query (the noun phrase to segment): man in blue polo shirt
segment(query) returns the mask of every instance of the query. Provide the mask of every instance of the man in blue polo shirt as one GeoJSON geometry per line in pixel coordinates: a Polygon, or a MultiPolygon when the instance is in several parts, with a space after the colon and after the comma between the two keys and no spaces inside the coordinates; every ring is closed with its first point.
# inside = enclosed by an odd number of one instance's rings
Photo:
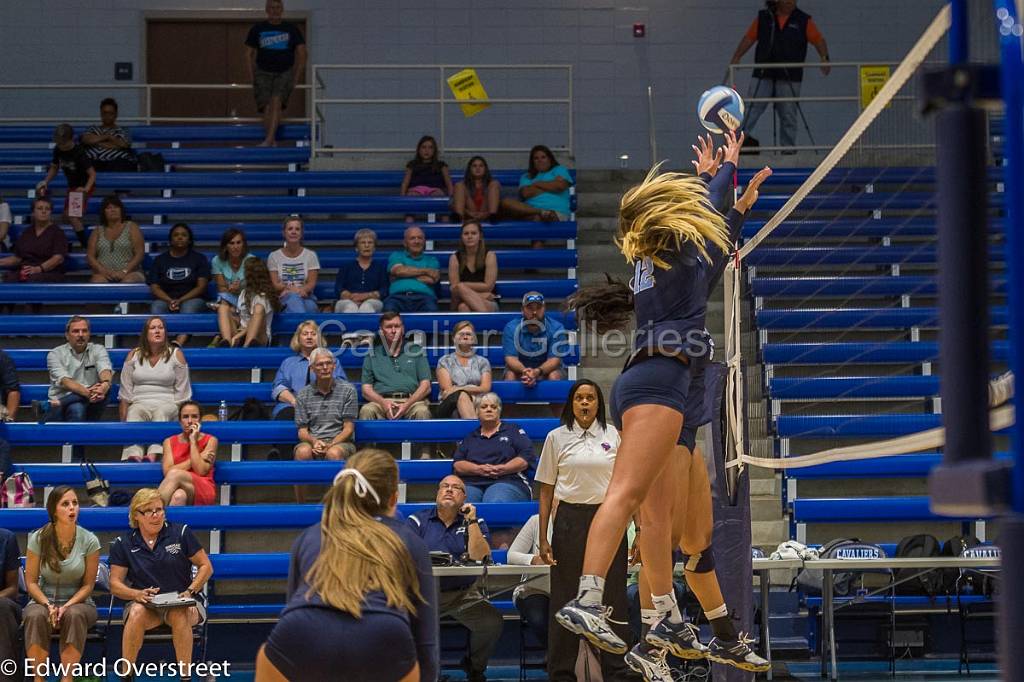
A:
{"type": "MultiPolygon", "coordinates": [[[[16,536],[9,530],[0,527],[0,601],[0,662],[8,660],[16,661],[20,658],[19,653],[18,629],[21,618],[21,606],[17,603],[18,593],[18,572],[20,565],[20,551],[16,536]]],[[[0,682],[13,682],[22,678],[14,673],[3,668],[0,672],[0,682]]]]}
{"type": "MultiPolygon", "coordinates": [[[[416,512],[408,517],[409,524],[423,540],[429,550],[449,552],[455,559],[467,554],[470,560],[480,561],[490,557],[489,531],[484,520],[477,517],[475,506],[466,502],[466,488],[459,476],[449,475],[440,482],[436,499],[436,508],[416,512]]],[[[469,682],[485,682],[487,663],[502,633],[503,621],[501,614],[483,595],[474,577],[442,578],[439,599],[439,610],[442,616],[448,615],[468,629],[470,633],[470,655],[464,664],[469,682]]]]}
{"type": "Polygon", "coordinates": [[[132,531],[115,539],[111,544],[109,561],[111,593],[126,602],[122,648],[122,657],[134,664],[146,631],[165,624],[171,627],[176,658],[186,671],[192,662],[192,628],[205,618],[205,609],[199,598],[203,587],[213,572],[212,563],[199,541],[187,526],[165,521],[164,506],[158,490],[144,487],[133,496],[129,509],[129,521],[132,531]],[[179,606],[157,609],[144,607],[159,593],[177,593],[183,597],[196,599],[196,606],[179,606]],[[193,565],[197,570],[193,577],[193,565]]]}
{"type": "Polygon", "coordinates": [[[559,321],[545,317],[545,298],[540,292],[531,291],[524,294],[522,301],[522,319],[512,319],[504,328],[502,338],[506,367],[504,380],[520,380],[526,387],[532,387],[542,379],[559,380],[563,378],[561,356],[568,351],[567,331],[559,321]]]}
{"type": "Polygon", "coordinates": [[[388,295],[382,306],[383,311],[410,312],[436,312],[438,308],[436,292],[434,288],[440,279],[440,268],[438,260],[433,256],[423,254],[426,243],[425,234],[419,226],[410,226],[404,232],[404,250],[390,253],[387,268],[391,279],[388,295]]]}

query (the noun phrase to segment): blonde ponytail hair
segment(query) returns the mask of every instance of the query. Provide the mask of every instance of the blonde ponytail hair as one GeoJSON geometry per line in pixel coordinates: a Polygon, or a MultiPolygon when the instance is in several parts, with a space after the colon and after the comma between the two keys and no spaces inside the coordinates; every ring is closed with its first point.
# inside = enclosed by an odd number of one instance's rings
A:
{"type": "Polygon", "coordinates": [[[418,604],[424,602],[414,564],[406,546],[396,533],[375,518],[386,513],[398,486],[398,468],[391,454],[381,450],[363,449],[348,459],[346,469],[355,469],[359,475],[340,475],[325,496],[321,525],[321,552],[305,577],[311,593],[317,593],[325,603],[337,609],[361,618],[361,607],[367,592],[382,591],[389,605],[415,613],[418,604]]]}
{"type": "Polygon", "coordinates": [[[628,190],[623,196],[620,204],[618,233],[615,242],[629,263],[650,257],[654,264],[667,270],[670,266],[659,256],[663,251],[678,249],[682,242],[691,241],[704,257],[708,258],[708,242],[725,252],[731,249],[727,227],[723,216],[713,209],[709,201],[707,185],[697,177],[674,172],[659,173],[660,164],[652,168],[642,183],[628,190]]]}

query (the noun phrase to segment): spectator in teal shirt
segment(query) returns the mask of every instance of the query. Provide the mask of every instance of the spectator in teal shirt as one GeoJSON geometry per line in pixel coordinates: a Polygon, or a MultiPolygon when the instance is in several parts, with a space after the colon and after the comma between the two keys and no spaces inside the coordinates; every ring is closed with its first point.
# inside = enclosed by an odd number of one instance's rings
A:
{"type": "Polygon", "coordinates": [[[426,242],[424,231],[417,226],[410,226],[404,232],[404,251],[391,253],[387,266],[391,281],[388,295],[383,304],[383,311],[406,312],[434,312],[438,311],[437,296],[434,288],[440,280],[440,269],[438,260],[432,256],[423,254],[426,242]]]}
{"type": "Polygon", "coordinates": [[[531,290],[522,297],[522,319],[512,319],[504,328],[502,338],[506,369],[504,380],[520,380],[526,387],[534,387],[537,382],[545,379],[558,380],[563,378],[561,357],[568,349],[567,332],[560,322],[545,317],[545,306],[543,294],[531,290]]]}
{"type": "Polygon", "coordinates": [[[536,145],[531,149],[528,170],[521,177],[519,183],[519,200],[508,198],[502,200],[501,205],[506,212],[517,218],[539,221],[566,221],[571,219],[571,197],[570,188],[573,184],[571,176],[567,169],[559,164],[550,149],[543,145],[536,145]]]}

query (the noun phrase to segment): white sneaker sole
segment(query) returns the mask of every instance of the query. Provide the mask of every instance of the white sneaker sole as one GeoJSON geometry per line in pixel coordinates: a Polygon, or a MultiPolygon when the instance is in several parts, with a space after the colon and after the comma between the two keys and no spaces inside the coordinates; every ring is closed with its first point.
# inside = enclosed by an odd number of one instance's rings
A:
{"type": "Polygon", "coordinates": [[[714,662],[734,667],[738,669],[750,672],[767,672],[771,667],[769,663],[761,664],[762,665],[737,661],[733,659],[717,656],[708,652],[706,658],[714,662]]]}
{"type": "Polygon", "coordinates": [[[628,646],[623,642],[619,644],[605,640],[601,638],[589,629],[577,623],[571,618],[560,610],[556,614],[555,618],[558,623],[568,630],[587,639],[591,643],[598,648],[611,653],[619,655],[625,654],[628,650],[628,646]]]}
{"type": "Polygon", "coordinates": [[[674,682],[670,671],[662,671],[653,667],[645,660],[638,656],[634,656],[631,651],[624,656],[624,661],[630,669],[644,677],[645,682],[674,682]]]}
{"type": "Polygon", "coordinates": [[[683,648],[671,641],[649,633],[646,638],[647,642],[652,645],[665,650],[675,657],[686,660],[696,660],[708,658],[708,650],[705,648],[700,649],[688,648],[683,648]]]}

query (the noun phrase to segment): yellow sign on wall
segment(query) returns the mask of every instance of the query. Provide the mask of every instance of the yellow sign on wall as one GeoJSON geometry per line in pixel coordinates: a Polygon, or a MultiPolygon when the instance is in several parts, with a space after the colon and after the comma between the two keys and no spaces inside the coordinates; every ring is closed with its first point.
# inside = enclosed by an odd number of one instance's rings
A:
{"type": "MultiPolygon", "coordinates": [[[[459,100],[487,100],[488,96],[475,70],[468,68],[454,74],[446,80],[455,98],[459,100]]],[[[460,105],[465,117],[471,117],[491,106],[488,102],[475,102],[460,105]]]]}
{"type": "Polygon", "coordinates": [[[866,65],[860,67],[859,71],[860,81],[860,105],[862,110],[868,106],[889,79],[891,74],[891,70],[889,66],[866,65]]]}

